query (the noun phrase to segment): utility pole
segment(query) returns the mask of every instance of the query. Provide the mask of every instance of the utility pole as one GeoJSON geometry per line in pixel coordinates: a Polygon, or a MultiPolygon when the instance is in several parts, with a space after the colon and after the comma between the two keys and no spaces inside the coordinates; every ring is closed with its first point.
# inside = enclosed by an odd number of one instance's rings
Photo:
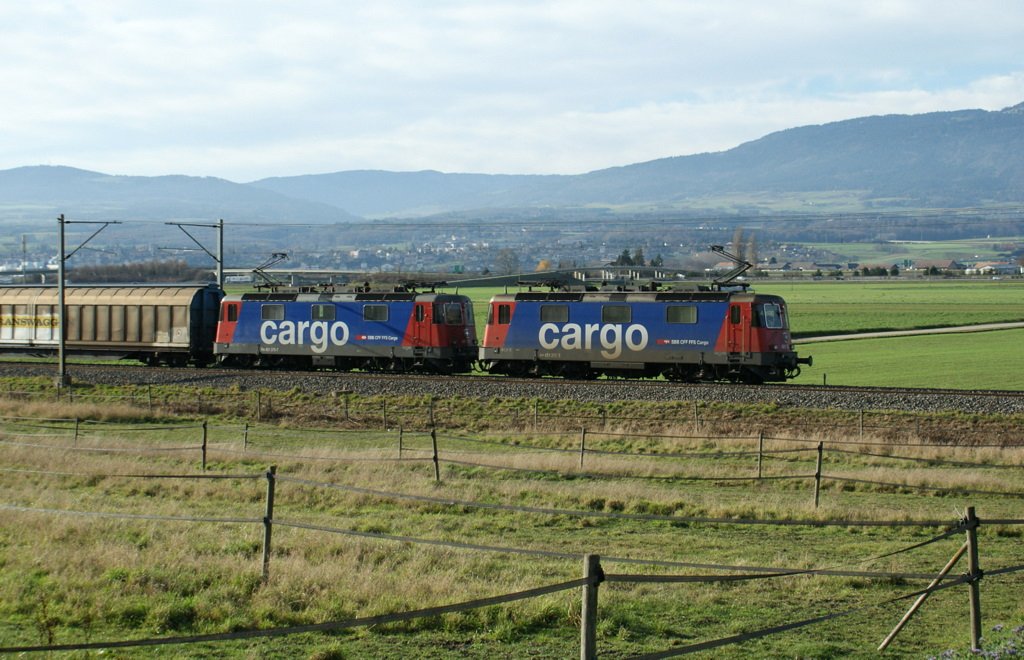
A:
{"type": "Polygon", "coordinates": [[[70,385],[70,379],[66,371],[66,358],[65,287],[66,261],[72,257],[96,236],[108,226],[112,224],[122,224],[117,221],[74,221],[66,220],[64,214],[60,214],[58,218],[59,238],[58,291],[58,374],[56,380],[56,384],[58,388],[70,385]],[[65,250],[65,228],[66,224],[83,224],[102,225],[68,255],[65,250]]]}
{"type": "Polygon", "coordinates": [[[185,223],[173,222],[167,222],[164,224],[176,226],[197,245],[199,250],[204,252],[214,260],[217,266],[216,277],[218,286],[223,290],[224,282],[223,241],[224,220],[220,218],[216,224],[185,223]],[[216,249],[216,254],[212,253],[189,232],[185,227],[194,227],[213,228],[218,230],[217,236],[216,249]]]}

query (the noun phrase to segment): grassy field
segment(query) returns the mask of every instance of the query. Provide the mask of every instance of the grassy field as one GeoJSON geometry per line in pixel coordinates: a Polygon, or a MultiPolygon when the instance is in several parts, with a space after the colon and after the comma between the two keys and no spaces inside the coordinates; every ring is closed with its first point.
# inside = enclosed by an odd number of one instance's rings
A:
{"type": "Polygon", "coordinates": [[[1024,341],[1024,329],[987,332],[914,336],[811,343],[798,346],[799,355],[813,355],[814,366],[803,370],[801,376],[791,382],[799,384],[821,384],[825,381],[831,385],[1020,390],[1024,388],[1024,352],[1020,349],[1024,341]]]}
{"type": "Polygon", "coordinates": [[[803,336],[964,325],[995,322],[1024,321],[1024,280],[857,281],[858,280],[781,283],[753,283],[756,292],[779,295],[786,299],[790,312],[791,329],[796,336],[803,336]]]}
{"type": "MultiPolygon", "coordinates": [[[[769,450],[801,450],[767,456],[763,480],[735,481],[756,474],[755,457],[734,452],[756,448],[756,439],[694,438],[690,428],[665,429],[658,437],[616,428],[589,436],[585,476],[579,473],[576,434],[440,433],[441,480],[435,484],[426,434],[406,434],[405,460],[397,461],[393,434],[290,430],[287,417],[251,433],[243,451],[237,419],[219,418],[210,429],[210,474],[240,477],[214,480],[134,478],[132,474],[197,475],[195,460],[168,449],[189,444],[195,433],[149,430],[185,421],[117,405],[63,407],[11,402],[0,407],[4,417],[80,417],[129,422],[78,436],[77,449],[107,447],[118,452],[74,451],[70,424],[5,422],[0,429],[5,446],[0,503],[51,512],[0,509],[0,645],[143,638],[308,624],[403,611],[520,591],[581,577],[583,553],[600,553],[606,574],[700,575],[750,573],[701,567],[694,564],[935,574],[963,541],[964,534],[890,556],[937,536],[940,527],[860,527],[856,520],[955,520],[968,503],[985,519],[1020,517],[1019,499],[995,493],[1024,491],[1020,469],[980,470],[954,463],[1021,464],[1024,448],[883,446],[864,454],[843,454],[834,443],[826,453],[820,507],[813,503],[814,440],[840,441],[833,435],[767,442],[769,450]],[[273,556],[266,585],[259,578],[267,464],[278,465],[273,556]],[[699,518],[843,522],[823,527],[712,523],[699,518]],[[102,518],[56,514],[56,510],[167,517],[163,520],[102,518]],[[178,517],[228,517],[254,520],[246,525],[174,521],[178,517]],[[283,526],[285,521],[348,531],[344,534],[283,526]],[[568,556],[500,552],[498,548],[564,553],[568,556]],[[968,497],[919,487],[976,490],[968,497]],[[423,541],[491,546],[491,550],[429,544],[423,541]],[[660,459],[651,453],[687,455],[660,459]]],[[[600,587],[598,646],[601,657],[630,657],[845,610],[849,616],[707,653],[701,657],[875,657],[875,648],[910,602],[881,603],[923,587],[926,581],[903,577],[802,575],[723,583],[607,582],[600,587]]],[[[572,657],[578,655],[578,589],[513,604],[339,633],[115,652],[115,657],[186,656],[352,658],[572,657]]],[[[923,657],[968,644],[967,595],[963,586],[934,595],[889,651],[895,657],[923,657]]],[[[985,630],[1024,623],[1021,573],[987,577],[982,584],[985,630]]],[[[982,525],[980,540],[982,566],[990,570],[1020,563],[1021,525],[982,525]]]]}

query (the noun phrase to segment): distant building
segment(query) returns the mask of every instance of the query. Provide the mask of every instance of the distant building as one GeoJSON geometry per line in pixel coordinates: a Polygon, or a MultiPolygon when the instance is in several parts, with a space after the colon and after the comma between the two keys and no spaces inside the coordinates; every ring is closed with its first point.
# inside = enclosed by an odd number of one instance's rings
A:
{"type": "Polygon", "coordinates": [[[970,275],[1015,275],[1021,273],[1021,266],[1008,262],[980,262],[965,270],[965,274],[970,275]]]}

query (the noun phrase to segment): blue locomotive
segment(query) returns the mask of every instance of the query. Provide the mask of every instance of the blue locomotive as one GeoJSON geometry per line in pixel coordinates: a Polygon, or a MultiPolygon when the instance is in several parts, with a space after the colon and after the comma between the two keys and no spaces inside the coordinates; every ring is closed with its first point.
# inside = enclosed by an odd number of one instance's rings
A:
{"type": "Polygon", "coordinates": [[[476,359],[477,342],[471,301],[466,296],[431,292],[419,293],[400,288],[389,292],[362,290],[343,292],[250,293],[224,297],[213,350],[219,361],[225,365],[266,367],[356,369],[373,371],[450,373],[469,371],[476,359]]]}
{"type": "Polygon", "coordinates": [[[745,291],[709,290],[624,291],[625,290],[528,292],[493,296],[489,303],[488,316],[479,356],[483,369],[497,374],[592,378],[600,375],[630,377],[657,377],[686,382],[721,380],[752,383],[783,381],[799,374],[801,364],[811,364],[811,358],[798,358],[791,343],[785,301],[777,296],[753,294],[745,291]]]}

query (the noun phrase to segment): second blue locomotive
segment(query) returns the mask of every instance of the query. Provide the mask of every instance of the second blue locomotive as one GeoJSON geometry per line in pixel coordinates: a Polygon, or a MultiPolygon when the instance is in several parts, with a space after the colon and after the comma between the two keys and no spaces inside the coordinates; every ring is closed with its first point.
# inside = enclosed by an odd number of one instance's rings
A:
{"type": "Polygon", "coordinates": [[[694,289],[689,291],[583,291],[527,292],[494,296],[489,303],[488,318],[479,361],[488,372],[505,374],[589,378],[601,375],[631,377],[661,377],[678,381],[726,381],[756,383],[787,380],[799,374],[800,364],[811,364],[810,358],[799,358],[793,350],[784,299],[744,291],[694,289]]]}

